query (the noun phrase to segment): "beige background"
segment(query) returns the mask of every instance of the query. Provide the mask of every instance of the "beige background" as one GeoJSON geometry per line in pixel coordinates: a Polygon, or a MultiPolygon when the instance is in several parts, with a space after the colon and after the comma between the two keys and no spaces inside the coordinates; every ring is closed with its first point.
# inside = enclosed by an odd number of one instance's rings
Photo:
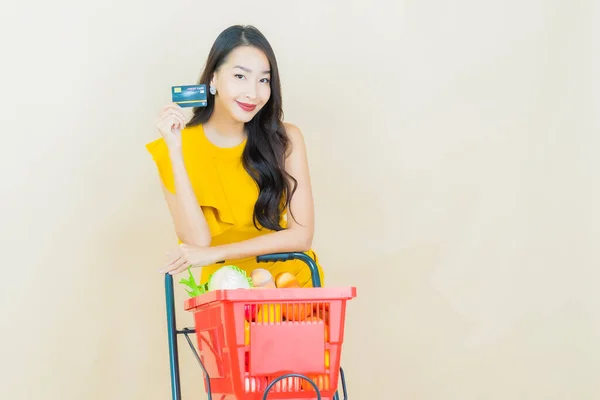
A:
{"type": "MultiPolygon", "coordinates": [[[[2,6],[2,208],[1,351],[0,398],[45,400],[170,399],[162,276],[156,272],[175,239],[154,166],[143,145],[157,136],[153,124],[160,107],[169,100],[169,85],[195,82],[214,38],[231,23],[255,23],[267,36],[276,50],[282,73],[286,119],[300,126],[307,139],[316,199],[317,229],[315,246],[326,268],[328,285],[357,285],[360,297],[350,304],[343,360],[352,399],[492,400],[525,399],[600,399],[599,222],[599,165],[598,1],[402,1],[386,4],[381,1],[221,2],[181,1],[13,1],[2,6]]],[[[199,369],[182,339],[184,400],[204,398],[199,369]]],[[[190,323],[189,315],[180,314],[182,326],[190,323]]]]}

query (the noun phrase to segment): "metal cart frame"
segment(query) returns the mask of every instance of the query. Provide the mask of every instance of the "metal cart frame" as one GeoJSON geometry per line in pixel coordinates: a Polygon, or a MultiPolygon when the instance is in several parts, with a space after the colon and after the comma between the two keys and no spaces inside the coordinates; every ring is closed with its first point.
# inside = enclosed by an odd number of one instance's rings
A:
{"type": "MultiPolygon", "coordinates": [[[[177,329],[173,277],[172,275],[167,273],[165,279],[166,310],[171,382],[172,396],[172,400],[182,400],[179,363],[178,342],[178,335],[184,335],[189,345],[203,372],[208,395],[208,400],[212,400],[210,378],[192,341],[189,335],[195,333],[195,328],[189,328],[177,329]]],[[[296,260],[300,260],[306,263],[310,270],[313,287],[321,287],[321,282],[316,262],[304,252],[290,252],[288,253],[276,253],[257,256],[257,262],[270,262],[296,260]]],[[[315,382],[310,379],[306,376],[301,374],[285,374],[272,381],[265,390],[263,400],[267,400],[268,394],[272,388],[278,381],[291,377],[301,378],[308,381],[316,391],[317,399],[321,400],[321,395],[315,382]]],[[[343,369],[340,366],[340,375],[344,400],[347,400],[347,391],[343,369]]],[[[339,400],[339,395],[337,391],[332,400],[339,400]]]]}

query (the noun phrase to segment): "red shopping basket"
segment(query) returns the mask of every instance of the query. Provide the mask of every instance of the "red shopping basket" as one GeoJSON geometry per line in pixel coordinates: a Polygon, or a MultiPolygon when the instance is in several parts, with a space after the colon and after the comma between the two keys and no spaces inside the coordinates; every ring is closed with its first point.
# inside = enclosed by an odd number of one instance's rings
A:
{"type": "Polygon", "coordinates": [[[297,289],[258,289],[218,290],[185,300],[185,310],[194,314],[195,329],[187,328],[177,330],[174,297],[173,277],[167,273],[165,277],[166,302],[172,396],[173,400],[181,400],[181,389],[177,335],[183,334],[199,362],[205,377],[205,387],[209,400],[264,400],[268,399],[305,400],[340,400],[337,391],[340,377],[345,400],[347,396],[344,374],[340,366],[341,350],[344,337],[346,302],[356,296],[356,288],[322,288],[316,262],[304,253],[296,252],[261,255],[256,258],[260,262],[298,259],[305,262],[311,271],[313,287],[297,289]],[[195,348],[189,335],[195,333],[199,353],[195,348]]]}
{"type": "Polygon", "coordinates": [[[317,399],[316,391],[311,382],[298,376],[285,377],[286,373],[306,376],[315,383],[322,399],[331,399],[337,391],[341,351],[343,339],[346,301],[356,296],[355,288],[301,288],[297,289],[246,289],[214,291],[186,300],[185,309],[194,313],[195,328],[200,357],[210,379],[211,394],[223,399],[261,400],[267,388],[271,383],[268,399],[317,399]]]}

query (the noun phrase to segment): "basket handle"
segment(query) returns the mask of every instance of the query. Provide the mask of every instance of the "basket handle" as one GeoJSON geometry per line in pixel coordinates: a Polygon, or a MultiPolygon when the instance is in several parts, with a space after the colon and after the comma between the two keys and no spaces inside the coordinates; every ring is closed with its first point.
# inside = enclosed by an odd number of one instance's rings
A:
{"type": "Polygon", "coordinates": [[[257,262],[274,262],[281,261],[300,260],[306,263],[311,273],[313,287],[321,287],[321,281],[317,265],[315,261],[309,256],[305,253],[301,252],[286,252],[282,253],[275,253],[260,255],[256,257],[257,262]]]}

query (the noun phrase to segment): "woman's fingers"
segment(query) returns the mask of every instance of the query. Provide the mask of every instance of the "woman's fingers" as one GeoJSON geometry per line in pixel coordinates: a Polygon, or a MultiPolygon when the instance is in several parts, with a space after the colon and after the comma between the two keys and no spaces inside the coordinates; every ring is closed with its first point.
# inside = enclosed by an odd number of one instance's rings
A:
{"type": "Polygon", "coordinates": [[[180,111],[182,108],[178,104],[174,103],[171,103],[164,105],[161,111],[163,112],[163,113],[169,110],[175,110],[180,111]]]}
{"type": "Polygon", "coordinates": [[[157,125],[163,128],[163,130],[175,128],[179,130],[183,129],[186,125],[185,118],[182,113],[173,111],[174,112],[169,112],[162,116],[157,125]]]}
{"type": "Polygon", "coordinates": [[[174,106],[168,106],[163,109],[161,115],[170,116],[172,116],[182,120],[183,121],[185,121],[185,116],[180,106],[176,105],[174,106]]]}
{"type": "Polygon", "coordinates": [[[169,263],[169,264],[177,260],[182,257],[182,254],[179,248],[176,248],[176,249],[168,251],[166,254],[167,263],[169,263]]]}
{"type": "Polygon", "coordinates": [[[172,116],[175,120],[179,121],[183,124],[185,123],[185,119],[186,119],[183,113],[183,112],[176,110],[172,111],[170,111],[168,115],[172,116]]]}
{"type": "Polygon", "coordinates": [[[189,263],[184,263],[184,264],[177,268],[169,272],[172,275],[178,274],[185,271],[190,267],[189,263]]]}
{"type": "Polygon", "coordinates": [[[173,115],[164,115],[157,123],[157,127],[163,132],[167,132],[177,123],[177,119],[172,116],[173,115]]]}
{"type": "Polygon", "coordinates": [[[176,116],[174,116],[173,121],[173,127],[178,130],[182,130],[185,126],[185,122],[183,118],[176,116]]]}
{"type": "Polygon", "coordinates": [[[179,121],[180,121],[182,129],[184,126],[185,128],[186,122],[185,117],[183,115],[179,115],[181,116],[178,116],[179,121]]]}
{"type": "Polygon", "coordinates": [[[187,268],[187,264],[188,266],[189,264],[185,258],[179,257],[178,258],[171,262],[167,265],[158,271],[161,273],[166,273],[177,269],[182,267],[183,266],[187,268]]]}

